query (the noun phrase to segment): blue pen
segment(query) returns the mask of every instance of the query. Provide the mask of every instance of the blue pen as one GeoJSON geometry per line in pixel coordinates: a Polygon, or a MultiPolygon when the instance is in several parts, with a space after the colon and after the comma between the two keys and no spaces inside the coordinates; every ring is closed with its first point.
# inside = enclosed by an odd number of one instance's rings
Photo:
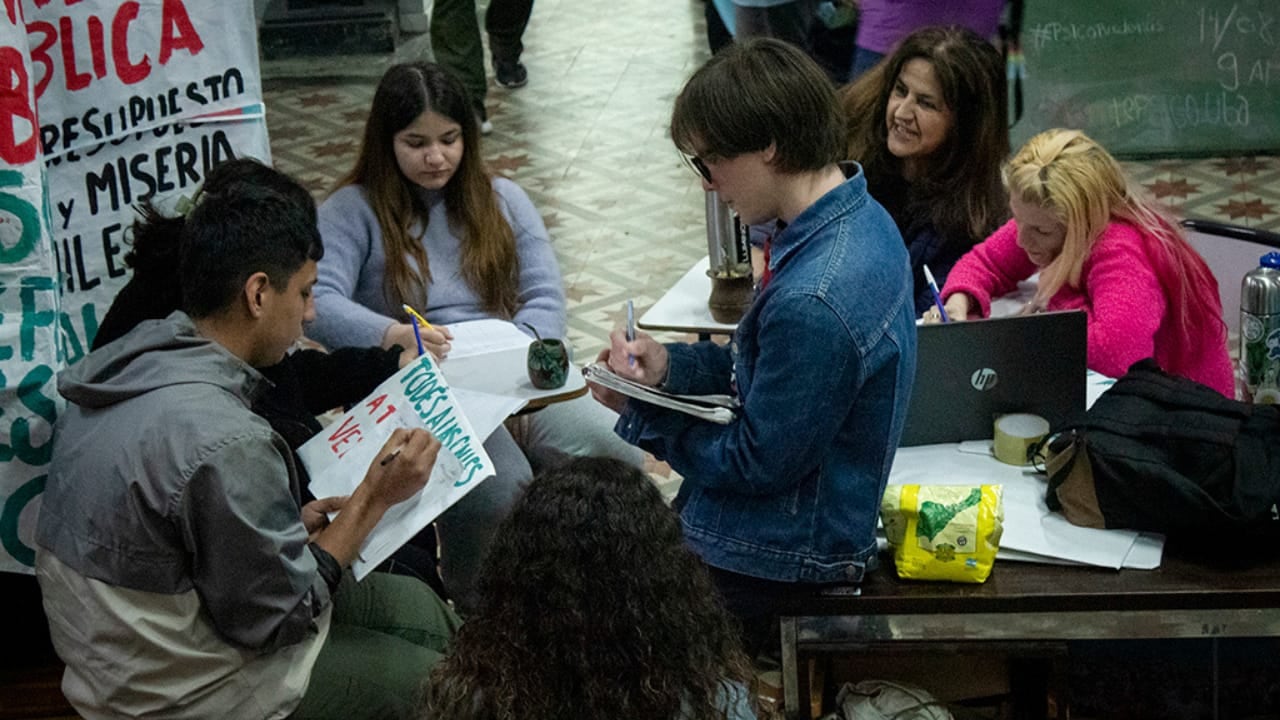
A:
{"type": "MultiPolygon", "coordinates": [[[[626,338],[628,342],[633,342],[635,338],[634,305],[632,299],[626,302],[626,338]]],[[[633,368],[635,364],[635,356],[629,355],[629,363],[633,368]]]]}
{"type": "Polygon", "coordinates": [[[425,355],[425,351],[420,333],[418,319],[416,317],[411,318],[414,334],[417,345],[419,356],[425,355]]]}
{"type": "Polygon", "coordinates": [[[945,310],[936,281],[928,267],[924,264],[923,271],[940,316],[942,322],[946,323],[950,322],[949,318],[945,310]]]}

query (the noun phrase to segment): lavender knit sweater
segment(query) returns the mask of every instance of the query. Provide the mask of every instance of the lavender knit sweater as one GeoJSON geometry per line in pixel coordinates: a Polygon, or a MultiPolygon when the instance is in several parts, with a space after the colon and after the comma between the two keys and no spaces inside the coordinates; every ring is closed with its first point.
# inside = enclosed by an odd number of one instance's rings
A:
{"type": "MultiPolygon", "coordinates": [[[[379,345],[389,325],[409,320],[402,310],[388,301],[384,294],[385,254],[381,229],[360,185],[340,188],[320,206],[318,223],[325,250],[315,291],[316,319],[307,329],[308,336],[330,347],[379,345]]],[[[564,338],[566,326],[566,306],[560,271],[544,225],[528,196],[514,182],[499,177],[492,182],[502,210],[514,230],[519,266],[518,310],[514,322],[532,324],[543,337],[564,338]]],[[[444,325],[491,316],[482,309],[479,297],[462,278],[460,265],[462,241],[449,226],[442,195],[422,190],[429,211],[423,241],[433,277],[427,288],[428,306],[416,308],[432,323],[444,325]]]]}

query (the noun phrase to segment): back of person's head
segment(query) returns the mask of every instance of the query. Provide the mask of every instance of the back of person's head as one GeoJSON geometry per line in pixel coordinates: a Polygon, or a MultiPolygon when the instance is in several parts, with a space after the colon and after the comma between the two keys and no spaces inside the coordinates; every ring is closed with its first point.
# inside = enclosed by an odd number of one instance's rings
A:
{"type": "Polygon", "coordinates": [[[519,717],[529,720],[562,718],[566,716],[632,718],[720,717],[726,680],[746,684],[747,666],[730,619],[718,603],[704,566],[684,545],[678,519],[643,472],[610,458],[578,458],[535,478],[496,534],[479,579],[480,605],[458,632],[450,653],[432,675],[425,702],[429,718],[519,717]]]}
{"type": "MultiPolygon", "coordinates": [[[[181,239],[188,219],[182,214],[166,215],[148,200],[135,207],[138,215],[131,228],[130,247],[124,260],[133,270],[131,279],[117,294],[101,322],[91,345],[95,349],[121,337],[143,320],[161,318],[183,307],[183,280],[180,274],[181,256],[181,239]]],[[[200,204],[206,195],[223,195],[236,185],[270,189],[288,204],[291,214],[305,215],[307,224],[314,225],[316,216],[315,203],[306,189],[284,174],[252,158],[229,159],[211,169],[189,203],[194,207],[200,204]]],[[[262,242],[272,242],[273,238],[263,235],[262,242]]]]}
{"type": "Polygon", "coordinates": [[[251,170],[241,163],[219,172],[220,165],[211,172],[183,223],[180,239],[180,260],[178,278],[182,288],[182,309],[194,318],[207,317],[228,309],[250,276],[257,272],[266,272],[273,288],[283,292],[294,274],[309,260],[319,260],[324,253],[316,223],[316,209],[310,195],[293,180],[279,172],[260,164],[251,170]]]}
{"type": "Polygon", "coordinates": [[[928,169],[917,182],[935,223],[943,233],[963,233],[980,238],[991,232],[1007,216],[1000,181],[1000,167],[1009,152],[1006,79],[1003,58],[992,44],[967,28],[955,25],[923,27],[904,38],[890,55],[844,90],[841,98],[850,121],[848,143],[850,157],[863,163],[872,183],[878,175],[891,174],[898,164],[888,150],[887,110],[902,68],[913,60],[922,59],[930,63],[954,122],[946,141],[927,159],[928,169]]]}
{"type": "MultiPolygon", "coordinates": [[[[179,257],[179,238],[184,222],[183,215],[166,215],[148,200],[136,206],[139,217],[132,225],[130,249],[124,256],[125,263],[134,270],[134,277],[145,276],[149,282],[176,284],[175,268],[179,257]]],[[[192,199],[192,203],[198,202],[203,193],[220,191],[236,183],[245,183],[274,189],[287,197],[300,208],[310,207],[314,218],[314,203],[308,191],[290,177],[251,157],[228,159],[210,169],[192,199]]]]}
{"type": "Polygon", "coordinates": [[[722,49],[692,75],[675,101],[671,122],[671,136],[677,147],[686,154],[726,158],[764,150],[774,143],[777,152],[774,165],[778,171],[791,174],[819,170],[845,158],[845,122],[831,82],[821,68],[799,48],[772,38],[756,38],[722,49]]]}

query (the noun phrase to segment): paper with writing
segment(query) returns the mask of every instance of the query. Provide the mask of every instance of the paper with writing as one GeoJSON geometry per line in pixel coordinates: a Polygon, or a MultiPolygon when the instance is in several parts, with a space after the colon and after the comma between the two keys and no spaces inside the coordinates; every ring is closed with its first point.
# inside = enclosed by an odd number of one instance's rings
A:
{"type": "Polygon", "coordinates": [[[364,400],[299,448],[298,455],[311,476],[310,491],[318,498],[351,494],[363,478],[396,427],[426,427],[443,445],[426,486],[418,494],[389,510],[366,540],[352,569],[359,580],[478,484],[495,473],[493,465],[482,446],[485,435],[476,432],[432,357],[425,354],[384,382],[364,400]]]}

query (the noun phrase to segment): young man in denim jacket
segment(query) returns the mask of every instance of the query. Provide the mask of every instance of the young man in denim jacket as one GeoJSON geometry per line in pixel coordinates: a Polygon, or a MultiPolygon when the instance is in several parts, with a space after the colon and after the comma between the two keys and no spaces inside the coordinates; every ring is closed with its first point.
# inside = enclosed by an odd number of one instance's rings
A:
{"type": "Polygon", "coordinates": [[[749,645],[760,644],[774,628],[769,621],[780,602],[836,584],[856,584],[876,563],[875,529],[878,510],[905,417],[914,371],[916,335],[911,279],[904,242],[887,212],[867,194],[865,180],[857,164],[841,165],[845,125],[829,81],[807,55],[781,42],[762,38],[725,49],[694,74],[675,103],[671,137],[702,176],[704,190],[715,190],[749,225],[777,220],[757,294],[728,347],[710,343],[661,345],[642,333],[631,343],[618,331],[602,357],[617,374],[678,394],[735,393],[743,403],[736,420],[726,425],[713,424],[594,388],[597,399],[621,412],[617,433],[667,462],[685,478],[678,501],[687,542],[709,566],[728,607],[743,621],[749,645]]]}

